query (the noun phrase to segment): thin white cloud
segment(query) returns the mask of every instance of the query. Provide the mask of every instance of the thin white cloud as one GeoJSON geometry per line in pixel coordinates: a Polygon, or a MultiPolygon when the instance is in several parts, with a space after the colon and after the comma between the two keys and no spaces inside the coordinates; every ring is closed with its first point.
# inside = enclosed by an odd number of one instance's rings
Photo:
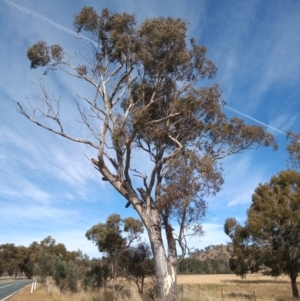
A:
{"type": "Polygon", "coordinates": [[[208,245],[225,244],[229,241],[230,241],[229,237],[225,234],[224,229],[224,225],[222,224],[210,223],[203,223],[204,236],[198,237],[194,237],[190,239],[189,240],[189,244],[195,248],[201,249],[208,245]]]}
{"type": "Polygon", "coordinates": [[[230,199],[227,206],[229,207],[233,206],[237,206],[249,204],[251,201],[251,196],[258,185],[259,183],[263,181],[263,178],[261,174],[257,173],[247,177],[243,179],[245,180],[240,182],[239,181],[239,185],[233,185],[233,187],[227,191],[228,199],[230,199]]]}
{"type": "Polygon", "coordinates": [[[287,5],[284,9],[285,13],[279,14],[272,27],[272,36],[270,39],[275,42],[268,48],[269,52],[263,67],[263,71],[258,88],[259,92],[262,93],[266,91],[275,84],[283,84],[287,86],[297,85],[299,81],[299,75],[300,61],[299,56],[294,56],[298,53],[300,45],[299,32],[300,28],[299,15],[299,2],[298,5],[291,6],[287,5]]]}
{"type": "Polygon", "coordinates": [[[14,225],[16,221],[21,221],[24,226],[30,224],[38,223],[42,223],[43,227],[52,225],[51,228],[54,229],[65,224],[74,223],[78,216],[78,212],[74,210],[68,210],[64,208],[62,209],[51,206],[36,205],[31,203],[28,199],[24,199],[22,203],[14,204],[15,203],[4,206],[1,210],[0,216],[2,221],[4,221],[8,224],[14,225]]]}
{"type": "Polygon", "coordinates": [[[271,124],[270,122],[269,128],[272,129],[277,128],[275,129],[281,128],[286,130],[284,131],[287,131],[292,128],[293,128],[294,124],[299,120],[299,118],[298,114],[293,116],[284,113],[272,119],[271,124]]]}
{"type": "Polygon", "coordinates": [[[15,176],[12,182],[7,183],[7,182],[0,184],[0,188],[2,196],[3,197],[7,197],[16,201],[17,199],[22,200],[28,200],[37,202],[42,203],[49,203],[50,197],[51,199],[51,194],[43,190],[32,183],[21,177],[17,176],[15,176]]]}
{"type": "Polygon", "coordinates": [[[225,183],[224,184],[221,191],[212,199],[208,200],[209,206],[209,215],[212,211],[220,218],[225,218],[222,216],[227,211],[236,206],[243,206],[248,205],[251,201],[251,196],[259,183],[265,181],[265,166],[258,167],[255,161],[254,151],[246,154],[241,154],[226,158],[223,162],[225,183]],[[221,207],[223,211],[219,211],[221,207]]]}
{"type": "MultiPolygon", "coordinates": [[[[36,18],[48,23],[48,24],[57,29],[64,32],[69,35],[76,37],[80,37],[79,36],[77,32],[66,27],[42,15],[32,10],[8,0],[1,0],[4,2],[9,6],[14,8],[20,11],[21,13],[28,14],[36,18]]],[[[93,41],[87,37],[81,35],[84,39],[92,43],[96,46],[98,45],[93,41]]]]}

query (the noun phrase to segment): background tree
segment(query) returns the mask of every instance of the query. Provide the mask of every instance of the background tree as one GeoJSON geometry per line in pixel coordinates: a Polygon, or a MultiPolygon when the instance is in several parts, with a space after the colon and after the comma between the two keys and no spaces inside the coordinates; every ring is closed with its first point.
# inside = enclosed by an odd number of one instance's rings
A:
{"type": "Polygon", "coordinates": [[[67,251],[66,258],[67,261],[71,261],[72,262],[76,265],[79,270],[80,275],[84,275],[87,269],[89,269],[90,265],[90,260],[88,255],[83,253],[79,248],[77,251],[67,251]]]}
{"type": "Polygon", "coordinates": [[[35,275],[39,276],[43,282],[46,281],[47,277],[52,275],[53,271],[53,255],[50,253],[46,251],[42,251],[37,258],[36,261],[35,265],[34,270],[35,275]]]}
{"type": "Polygon", "coordinates": [[[41,250],[40,249],[40,245],[36,242],[34,242],[29,245],[29,247],[25,247],[23,246],[19,247],[19,251],[21,252],[23,259],[20,265],[20,270],[25,274],[27,278],[31,279],[33,276],[36,262],[41,250]]]}
{"type": "Polygon", "coordinates": [[[149,245],[141,241],[137,246],[128,248],[123,254],[121,261],[121,266],[124,268],[125,272],[124,276],[128,279],[133,281],[137,286],[140,294],[143,295],[144,289],[145,279],[150,276],[153,276],[155,271],[154,268],[154,263],[152,258],[152,254],[149,245]]]}
{"type": "Polygon", "coordinates": [[[0,262],[1,270],[3,275],[13,276],[17,276],[20,271],[20,265],[22,261],[20,257],[20,253],[18,250],[18,246],[17,248],[14,244],[6,243],[8,244],[4,244],[0,245],[0,262]]]}
{"type": "MultiPolygon", "coordinates": [[[[75,18],[74,24],[80,38],[88,44],[85,58],[81,54],[68,56],[60,45],[49,46],[42,40],[28,49],[27,54],[32,68],[45,67],[45,74],[51,70],[61,70],[75,78],[80,79],[94,89],[94,99],[80,94],[78,105],[80,121],[92,134],[85,137],[73,137],[64,122],[64,113],[60,111],[59,100],[52,97],[41,83],[42,93],[35,96],[38,103],[43,103],[46,107],[37,107],[31,102],[32,114],[28,112],[23,104],[17,103],[20,113],[36,124],[56,134],[76,142],[88,145],[95,150],[96,156],[90,161],[106,180],[126,199],[127,207],[131,205],[137,212],[147,230],[155,262],[159,300],[177,299],[176,280],[176,271],[178,263],[176,248],[176,240],[182,248],[185,244],[185,229],[187,211],[196,225],[198,221],[197,197],[187,196],[186,205],[174,210],[168,205],[164,208],[165,201],[161,201],[161,185],[165,185],[165,175],[170,171],[173,160],[180,160],[188,151],[199,161],[199,165],[205,166],[204,170],[197,169],[197,177],[201,175],[204,182],[206,178],[206,170],[219,174],[218,160],[249,148],[274,144],[273,137],[264,131],[262,127],[246,126],[243,121],[237,118],[228,119],[222,110],[225,102],[220,99],[221,90],[216,84],[200,88],[199,80],[214,78],[217,68],[206,56],[206,48],[197,44],[194,39],[187,39],[187,24],[184,20],[169,18],[159,18],[147,19],[138,27],[133,15],[112,13],[105,9],[99,14],[91,7],[85,7],[75,18]],[[137,150],[147,154],[151,163],[151,170],[145,174],[133,155],[137,150]],[[175,234],[171,224],[179,219],[181,233],[175,234]],[[163,243],[163,230],[167,237],[167,251],[163,243]],[[90,39],[79,35],[83,30],[90,39]],[[133,181],[136,175],[141,182],[133,181]],[[177,219],[173,220],[174,214],[179,214],[177,219]],[[45,118],[54,124],[45,123],[45,118]]],[[[216,177],[216,187],[221,184],[220,178],[216,177]]],[[[179,200],[183,200],[182,195],[174,205],[178,207],[179,200]]]]}
{"type": "Polygon", "coordinates": [[[104,260],[97,259],[93,258],[89,263],[89,267],[85,273],[84,279],[83,280],[82,285],[85,290],[89,289],[89,288],[93,290],[97,290],[101,287],[106,287],[106,284],[109,277],[109,267],[104,260]]]}
{"type": "Polygon", "coordinates": [[[50,236],[48,236],[39,243],[34,242],[27,248],[27,252],[30,256],[29,264],[34,267],[32,273],[40,277],[42,281],[46,281],[48,276],[53,276],[53,273],[56,273],[57,279],[66,272],[66,279],[58,280],[57,283],[58,285],[62,285],[62,290],[66,288],[73,292],[76,290],[74,284],[77,280],[78,276],[83,275],[88,267],[89,263],[89,259],[87,255],[83,254],[81,250],[71,252],[67,250],[64,244],[60,243],[56,243],[55,239],[50,236]],[[61,272],[60,270],[56,271],[55,268],[55,262],[57,263],[57,267],[62,267],[61,272]],[[75,277],[73,274],[75,270],[79,274],[75,277]]]}
{"type": "Polygon", "coordinates": [[[287,150],[289,157],[289,159],[292,164],[295,168],[300,169],[300,132],[298,133],[294,133],[291,131],[289,131],[287,136],[290,141],[289,145],[287,146],[287,150]]]}
{"type": "Polygon", "coordinates": [[[121,266],[120,261],[122,255],[130,246],[134,241],[140,239],[140,235],[143,231],[143,227],[142,222],[131,217],[127,218],[121,219],[120,215],[116,214],[108,216],[106,223],[100,223],[94,226],[86,232],[86,237],[97,245],[100,252],[102,252],[106,257],[105,259],[110,266],[110,274],[113,280],[113,289],[114,289],[117,276],[120,271],[117,269],[121,266]]]}
{"type": "Polygon", "coordinates": [[[237,256],[235,270],[237,274],[245,275],[250,267],[254,271],[256,271],[264,266],[268,269],[263,270],[265,274],[269,274],[273,276],[277,276],[283,273],[290,276],[293,296],[299,299],[299,295],[296,281],[300,267],[300,174],[294,170],[281,171],[277,176],[272,177],[269,183],[261,184],[256,189],[252,197],[252,204],[247,213],[248,218],[244,227],[240,226],[234,219],[227,219],[225,225],[225,232],[232,239],[234,250],[237,256]]]}

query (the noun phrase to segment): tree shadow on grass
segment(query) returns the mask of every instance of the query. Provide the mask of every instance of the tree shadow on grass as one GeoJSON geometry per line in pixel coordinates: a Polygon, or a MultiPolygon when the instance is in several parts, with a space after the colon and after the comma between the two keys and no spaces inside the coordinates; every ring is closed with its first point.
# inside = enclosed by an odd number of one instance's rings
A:
{"type": "Polygon", "coordinates": [[[229,299],[235,299],[239,298],[239,299],[241,298],[243,300],[251,300],[253,299],[253,295],[248,293],[233,293],[235,292],[225,295],[231,298],[229,299]]]}
{"type": "Polygon", "coordinates": [[[222,280],[222,282],[227,283],[244,284],[277,284],[285,284],[289,283],[288,281],[280,280],[275,280],[277,281],[271,280],[249,280],[246,279],[242,280],[222,280]]]}

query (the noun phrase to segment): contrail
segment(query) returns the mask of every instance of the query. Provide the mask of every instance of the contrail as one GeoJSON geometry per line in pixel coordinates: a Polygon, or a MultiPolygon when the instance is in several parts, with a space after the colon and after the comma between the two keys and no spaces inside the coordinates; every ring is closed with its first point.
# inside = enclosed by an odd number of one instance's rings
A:
{"type": "Polygon", "coordinates": [[[258,124],[266,126],[266,127],[275,131],[286,136],[287,136],[287,134],[276,128],[272,127],[272,126],[265,123],[248,115],[237,110],[230,107],[230,106],[227,105],[224,107],[231,111],[239,114],[245,117],[258,123],[258,124]]]}
{"type": "MultiPolygon", "coordinates": [[[[4,2],[9,6],[15,8],[19,11],[23,13],[28,14],[47,23],[55,28],[64,32],[72,36],[79,37],[78,33],[77,32],[66,27],[36,12],[25,7],[15,3],[11,1],[5,0],[1,0],[4,2]]],[[[92,43],[96,46],[98,45],[92,40],[84,36],[82,36],[84,39],[92,43]]]]}

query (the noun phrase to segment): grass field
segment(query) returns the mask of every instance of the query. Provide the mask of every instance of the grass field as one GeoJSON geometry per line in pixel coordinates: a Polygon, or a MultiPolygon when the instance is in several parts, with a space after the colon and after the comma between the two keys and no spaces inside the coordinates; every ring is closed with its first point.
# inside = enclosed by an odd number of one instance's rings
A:
{"type": "MultiPolygon", "coordinates": [[[[178,275],[178,289],[181,301],[249,301],[287,301],[292,300],[291,285],[288,277],[283,277],[273,278],[255,274],[257,275],[249,275],[246,279],[242,279],[234,275],[178,275]]],[[[61,294],[53,284],[49,283],[46,285],[38,284],[36,292],[30,293],[30,287],[27,287],[16,295],[9,299],[9,301],[59,301],[63,300],[68,301],[122,301],[130,301],[128,300],[139,301],[143,300],[139,296],[135,288],[134,284],[123,283],[119,290],[113,295],[111,291],[107,290],[105,294],[103,290],[96,294],[89,294],[83,291],[76,294],[61,294]]]]}
{"type": "Polygon", "coordinates": [[[221,300],[228,301],[235,300],[240,301],[244,300],[277,301],[283,301],[292,300],[292,295],[289,277],[283,276],[275,278],[264,276],[258,274],[252,275],[248,275],[246,279],[242,279],[234,275],[230,274],[231,275],[180,275],[178,278],[178,283],[179,287],[183,286],[183,292],[180,296],[187,299],[194,300],[214,300],[218,301],[221,300]]]}

